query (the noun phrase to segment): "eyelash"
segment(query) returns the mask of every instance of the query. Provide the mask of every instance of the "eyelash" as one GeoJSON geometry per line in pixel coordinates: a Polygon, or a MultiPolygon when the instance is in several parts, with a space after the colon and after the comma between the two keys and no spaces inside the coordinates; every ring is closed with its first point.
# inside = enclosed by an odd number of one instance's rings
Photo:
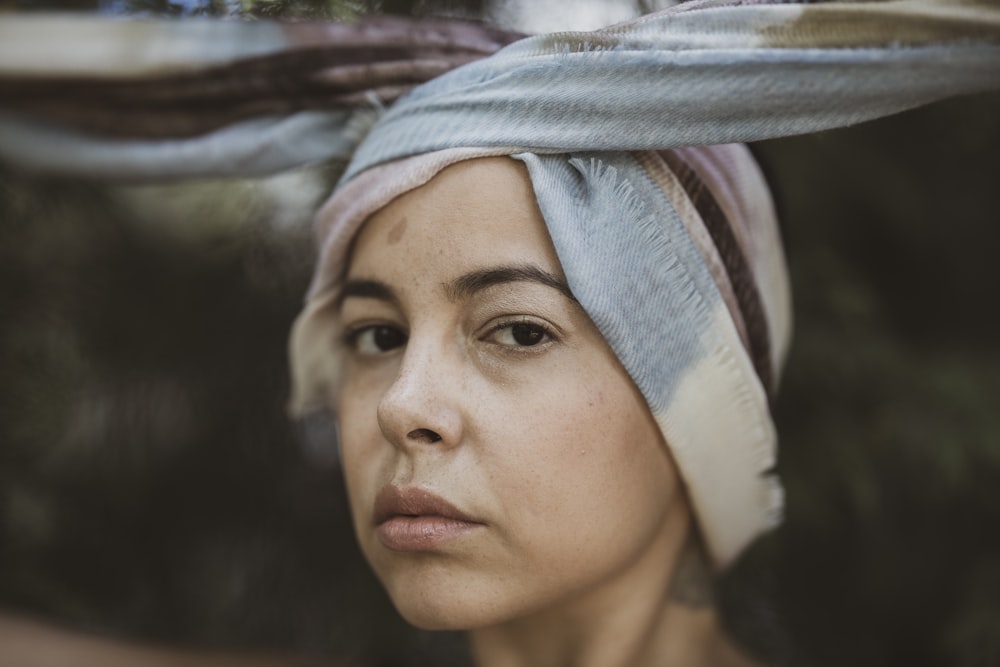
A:
{"type": "MultiPolygon", "coordinates": [[[[502,320],[489,328],[480,340],[492,343],[516,354],[529,354],[536,353],[547,347],[548,343],[557,342],[558,338],[552,328],[543,323],[522,316],[514,318],[502,320]],[[512,330],[512,336],[516,335],[513,330],[518,325],[524,325],[540,332],[542,337],[538,342],[529,344],[520,344],[515,340],[513,344],[488,340],[506,329],[512,330]]],[[[342,345],[356,353],[368,356],[374,356],[388,353],[406,345],[408,341],[408,333],[399,327],[392,324],[382,323],[364,323],[348,327],[341,339],[342,345]],[[377,336],[380,329],[384,329],[390,335],[398,336],[401,340],[392,341],[389,347],[365,352],[360,349],[362,336],[370,333],[377,336]]],[[[373,339],[372,343],[377,346],[377,342],[373,339]]]]}
{"type": "Polygon", "coordinates": [[[510,329],[520,323],[542,331],[543,339],[537,343],[528,345],[494,343],[519,354],[528,354],[538,352],[542,348],[547,347],[547,343],[557,342],[558,338],[552,328],[541,322],[521,316],[510,319],[505,319],[492,326],[483,337],[483,340],[487,340],[496,334],[506,329],[510,329]]]}
{"type": "Polygon", "coordinates": [[[368,356],[374,356],[380,354],[385,354],[405,345],[408,340],[408,333],[399,327],[392,324],[384,323],[364,323],[348,327],[341,339],[342,345],[354,352],[368,356]],[[359,348],[361,337],[370,332],[374,335],[380,329],[384,329],[395,333],[402,337],[402,341],[398,345],[394,345],[387,349],[382,349],[371,352],[362,352],[359,348]]]}

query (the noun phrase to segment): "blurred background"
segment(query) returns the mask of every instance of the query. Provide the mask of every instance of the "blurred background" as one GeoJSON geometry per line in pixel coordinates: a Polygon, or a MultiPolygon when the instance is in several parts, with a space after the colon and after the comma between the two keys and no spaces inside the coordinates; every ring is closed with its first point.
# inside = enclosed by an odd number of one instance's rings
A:
{"type": "MultiPolygon", "coordinates": [[[[0,664],[6,667],[3,632],[56,629],[127,646],[172,647],[188,655],[269,655],[278,664],[305,658],[327,665],[465,665],[459,638],[413,631],[398,619],[354,548],[329,423],[291,424],[283,413],[288,389],[285,343],[311,271],[310,215],[336,178],[337,164],[264,179],[120,187],[30,177],[0,165],[0,664]]],[[[1000,95],[959,99],[846,130],[759,144],[754,147],[773,183],[784,225],[795,290],[796,334],[776,411],[788,505],[785,525],[753,546],[718,586],[728,625],[749,651],[777,665],[1000,665],[1000,313],[1000,95]]],[[[0,12],[70,9],[116,14],[344,19],[371,12],[474,17],[523,31],[594,27],[668,4],[594,1],[569,13],[566,3],[269,0],[167,2],[159,0],[0,0],[0,12]]]]}

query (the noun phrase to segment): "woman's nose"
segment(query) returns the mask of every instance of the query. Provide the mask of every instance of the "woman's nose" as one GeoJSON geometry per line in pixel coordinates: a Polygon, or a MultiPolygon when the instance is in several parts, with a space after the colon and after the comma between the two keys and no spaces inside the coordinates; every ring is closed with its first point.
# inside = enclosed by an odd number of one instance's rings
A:
{"type": "Polygon", "coordinates": [[[378,423],[383,435],[396,447],[405,448],[430,444],[448,448],[455,446],[462,440],[462,421],[456,390],[459,373],[454,369],[446,368],[443,356],[426,349],[420,350],[411,345],[406,352],[396,378],[383,395],[377,410],[378,423]]]}

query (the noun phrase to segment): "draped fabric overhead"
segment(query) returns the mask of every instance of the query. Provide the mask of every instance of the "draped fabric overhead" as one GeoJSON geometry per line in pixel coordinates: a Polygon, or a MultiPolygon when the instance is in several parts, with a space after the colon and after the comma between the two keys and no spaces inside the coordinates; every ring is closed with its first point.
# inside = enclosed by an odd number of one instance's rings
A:
{"type": "Polygon", "coordinates": [[[171,20],[127,20],[71,15],[9,15],[0,20],[0,159],[31,170],[113,181],[156,181],[199,177],[264,175],[329,159],[348,159],[377,112],[419,83],[491,53],[519,36],[511,33],[459,22],[377,17],[356,24],[253,22],[203,19],[171,20]]]}
{"type": "Polygon", "coordinates": [[[483,61],[518,35],[471,24],[382,18],[351,24],[248,22],[217,20],[127,20],[69,15],[6,15],[0,23],[0,159],[32,170],[123,181],[154,181],[203,176],[260,175],[330,159],[349,158],[376,114],[388,109],[380,142],[366,144],[355,168],[412,153],[473,143],[546,151],[657,148],[759,140],[848,125],[947,97],[1000,88],[1000,5],[994,0],[899,0],[802,4],[756,0],[697,0],[596,32],[551,34],[524,39],[483,61]],[[428,117],[454,111],[449,136],[393,134],[392,102],[415,85],[433,79],[407,106],[406,114],[428,117]],[[506,113],[524,119],[517,127],[496,121],[506,113]]]}

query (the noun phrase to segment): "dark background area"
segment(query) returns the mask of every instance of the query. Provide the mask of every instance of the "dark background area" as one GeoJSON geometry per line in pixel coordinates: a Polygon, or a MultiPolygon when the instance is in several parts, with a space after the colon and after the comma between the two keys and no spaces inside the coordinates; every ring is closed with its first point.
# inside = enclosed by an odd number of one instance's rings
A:
{"type": "MultiPolygon", "coordinates": [[[[352,659],[363,665],[459,664],[452,639],[413,632],[397,619],[355,550],[331,440],[323,424],[291,425],[283,412],[287,395],[286,336],[307,284],[312,256],[307,217],[277,226],[281,203],[256,183],[224,182],[132,190],[29,177],[0,166],[0,608],[99,634],[190,647],[266,649],[352,659]]],[[[781,665],[999,665],[1000,651],[1000,347],[997,343],[1000,231],[1000,95],[958,99],[850,129],[760,144],[755,148],[773,181],[783,216],[795,292],[796,334],[776,411],[788,505],[783,528],[759,541],[719,584],[728,622],[745,644],[781,665]]],[[[268,4],[268,13],[332,15],[328,7],[268,4]]],[[[128,11],[184,14],[215,11],[136,3],[128,11]]],[[[418,13],[434,10],[427,3],[386,8],[418,13]]],[[[33,9],[43,5],[5,0],[0,8],[33,9]]],[[[302,177],[329,184],[333,174],[318,172],[302,177]]]]}
{"type": "Polygon", "coordinates": [[[759,144],[756,150],[770,172],[783,214],[795,296],[796,331],[776,409],[780,440],[779,469],[787,487],[786,525],[751,549],[722,589],[742,609],[733,618],[750,641],[772,642],[795,665],[1000,665],[1000,354],[997,301],[1000,241],[1000,95],[957,99],[849,129],[759,144]],[[753,583],[769,591],[774,607],[754,613],[753,583]],[[785,647],[759,623],[774,615],[785,631],[785,647]]]}

